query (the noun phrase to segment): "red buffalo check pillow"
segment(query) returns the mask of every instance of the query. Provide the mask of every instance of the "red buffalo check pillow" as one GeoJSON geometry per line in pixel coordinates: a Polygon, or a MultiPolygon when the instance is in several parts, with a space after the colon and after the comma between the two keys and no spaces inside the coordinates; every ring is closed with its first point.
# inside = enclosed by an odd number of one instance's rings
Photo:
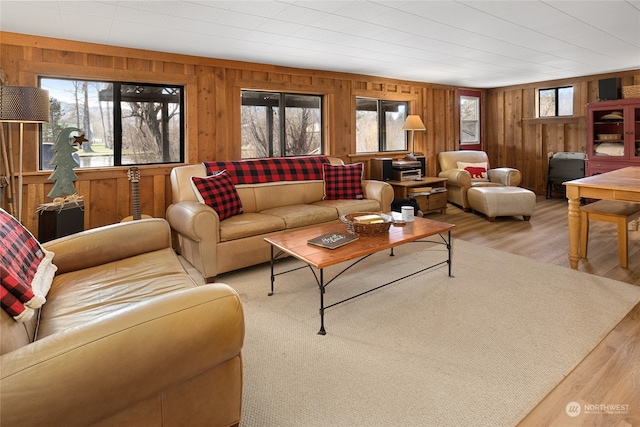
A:
{"type": "Polygon", "coordinates": [[[44,249],[28,230],[18,221],[6,212],[0,209],[0,268],[0,302],[3,309],[17,321],[23,322],[28,320],[34,315],[34,310],[39,308],[46,300],[45,298],[50,288],[57,268],[52,262],[54,254],[44,249]]]}
{"type": "Polygon", "coordinates": [[[191,179],[197,196],[200,202],[212,207],[218,214],[220,220],[239,214],[243,212],[243,207],[238,193],[227,171],[223,170],[213,175],[206,177],[192,177],[191,179]]]}
{"type": "Polygon", "coordinates": [[[324,193],[323,200],[356,199],[365,199],[362,185],[363,163],[358,163],[346,165],[332,165],[324,162],[323,167],[324,193]]]}

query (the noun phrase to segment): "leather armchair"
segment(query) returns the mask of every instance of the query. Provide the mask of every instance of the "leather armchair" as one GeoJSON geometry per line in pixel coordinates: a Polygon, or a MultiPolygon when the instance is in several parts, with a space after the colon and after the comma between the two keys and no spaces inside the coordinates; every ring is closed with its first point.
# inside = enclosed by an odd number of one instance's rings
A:
{"type": "Polygon", "coordinates": [[[199,285],[190,277],[171,248],[170,228],[163,219],[149,219],[116,224],[89,230],[45,243],[45,248],[55,253],[53,260],[58,270],[40,315],[27,323],[19,323],[0,309],[1,330],[0,363],[0,424],[8,426],[188,426],[200,425],[229,427],[240,423],[242,392],[242,369],[241,350],[244,338],[244,318],[240,298],[232,288],[222,283],[199,285]]]}
{"type": "Polygon", "coordinates": [[[483,151],[460,150],[462,151],[447,151],[438,153],[438,159],[440,170],[439,177],[447,178],[447,193],[449,202],[459,206],[467,212],[470,208],[467,195],[468,189],[474,187],[501,186],[518,186],[522,179],[522,175],[518,169],[505,167],[491,169],[487,154],[483,151]],[[486,177],[481,177],[476,174],[473,178],[469,171],[459,167],[458,162],[469,163],[486,163],[486,177]]]}

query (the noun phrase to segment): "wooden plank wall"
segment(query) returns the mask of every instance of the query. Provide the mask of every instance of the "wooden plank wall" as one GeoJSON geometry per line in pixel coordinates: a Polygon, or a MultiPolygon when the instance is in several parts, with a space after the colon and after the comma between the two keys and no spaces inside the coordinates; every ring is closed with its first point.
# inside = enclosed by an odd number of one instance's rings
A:
{"type": "MultiPolygon", "coordinates": [[[[368,168],[368,161],[372,156],[355,155],[355,96],[411,101],[411,112],[421,114],[430,131],[416,133],[416,149],[428,155],[429,170],[436,171],[436,151],[455,148],[456,137],[451,114],[455,97],[455,87],[403,81],[367,76],[248,63],[122,48],[0,32],[0,63],[10,85],[36,86],[39,76],[114,80],[185,85],[186,90],[187,164],[208,160],[232,160],[241,158],[240,141],[240,98],[241,88],[320,94],[325,95],[326,138],[327,154],[342,158],[347,163],[363,161],[368,168]]],[[[127,175],[127,167],[77,170],[76,188],[85,201],[85,229],[117,222],[131,214],[130,184],[127,175]]],[[[23,222],[37,236],[38,226],[37,205],[52,201],[46,197],[52,185],[48,180],[49,172],[38,172],[37,129],[36,125],[25,125],[24,151],[23,222]]],[[[162,218],[172,199],[169,178],[171,166],[141,166],[140,188],[141,213],[162,218]]],[[[3,125],[5,134],[12,139],[14,147],[14,162],[17,166],[18,126],[3,125]]]]}
{"type": "Polygon", "coordinates": [[[620,78],[623,86],[640,84],[640,70],[543,82],[486,90],[484,110],[484,135],[485,146],[492,166],[506,166],[518,168],[523,174],[522,186],[541,194],[545,193],[548,164],[548,152],[586,152],[586,104],[598,101],[598,80],[610,78],[620,78]],[[569,118],[536,119],[535,105],[536,89],[567,86],[574,85],[574,116],[569,118]]]}
{"type": "MultiPolygon", "coordinates": [[[[9,85],[35,86],[39,76],[116,80],[185,85],[186,94],[186,163],[210,160],[234,160],[240,157],[240,89],[256,89],[321,94],[325,96],[325,141],[327,154],[342,158],[347,163],[363,161],[368,174],[368,161],[376,155],[355,155],[355,96],[363,96],[381,99],[410,101],[410,114],[420,114],[428,130],[415,133],[416,150],[427,155],[427,175],[437,175],[437,152],[458,149],[458,122],[457,87],[317,70],[310,70],[163,53],[0,32],[0,64],[9,85]]],[[[546,152],[551,151],[584,151],[586,131],[582,106],[577,120],[549,122],[532,120],[536,84],[484,90],[483,137],[493,166],[517,166],[524,174],[523,185],[543,195],[546,176],[546,152]]],[[[117,222],[131,214],[130,184],[127,177],[127,167],[77,171],[76,188],[85,201],[85,229],[117,222]]],[[[51,201],[46,197],[52,185],[47,179],[50,173],[37,171],[37,126],[25,124],[23,207],[23,219],[26,226],[37,235],[37,205],[51,201]]],[[[142,166],[140,183],[141,209],[143,214],[162,218],[171,201],[170,166],[142,166]]],[[[597,97],[597,80],[608,76],[595,76],[570,80],[571,84],[577,83],[576,105],[583,106],[597,97]]],[[[14,146],[13,159],[17,166],[18,125],[5,125],[3,130],[14,146]]],[[[625,84],[640,84],[640,71],[613,74],[622,78],[625,84]]]]}

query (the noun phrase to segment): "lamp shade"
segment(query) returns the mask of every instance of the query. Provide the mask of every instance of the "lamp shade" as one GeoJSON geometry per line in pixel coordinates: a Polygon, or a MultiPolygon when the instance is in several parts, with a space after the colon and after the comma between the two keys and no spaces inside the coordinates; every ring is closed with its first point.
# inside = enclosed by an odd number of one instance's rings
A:
{"type": "Polygon", "coordinates": [[[35,87],[10,86],[2,86],[0,89],[0,122],[38,123],[49,122],[49,91],[35,87]]]}
{"type": "Polygon", "coordinates": [[[418,130],[422,131],[427,129],[426,128],[421,119],[418,115],[409,115],[406,120],[402,128],[404,130],[418,130]]]}

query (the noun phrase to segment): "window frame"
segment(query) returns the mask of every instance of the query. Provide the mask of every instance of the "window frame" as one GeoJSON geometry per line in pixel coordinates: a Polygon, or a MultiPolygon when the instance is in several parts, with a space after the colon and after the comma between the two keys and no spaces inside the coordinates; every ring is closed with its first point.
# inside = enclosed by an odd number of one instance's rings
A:
{"type": "Polygon", "coordinates": [[[566,85],[564,86],[550,87],[540,88],[536,89],[536,117],[542,119],[575,117],[575,89],[574,85],[566,85]],[[555,100],[554,105],[554,110],[553,115],[543,115],[541,110],[543,103],[541,99],[542,92],[553,91],[555,100]],[[564,89],[571,89],[571,96],[569,97],[571,104],[571,114],[559,114],[560,108],[560,91],[564,89]]]}
{"type": "Polygon", "coordinates": [[[460,150],[475,150],[479,151],[483,150],[482,123],[482,92],[475,90],[466,90],[462,89],[458,91],[458,102],[457,106],[459,118],[458,122],[459,130],[459,137],[458,144],[460,150]],[[463,123],[462,110],[462,98],[473,98],[477,99],[477,117],[475,121],[477,122],[477,141],[473,142],[462,142],[463,123]]]}
{"type": "Polygon", "coordinates": [[[356,127],[354,134],[355,142],[355,153],[358,155],[363,155],[377,153],[409,151],[408,131],[402,130],[404,144],[403,148],[395,149],[388,149],[387,128],[386,124],[387,120],[386,113],[387,111],[383,104],[387,103],[392,104],[399,104],[404,106],[404,116],[401,121],[401,124],[404,124],[411,108],[411,100],[401,99],[378,98],[364,95],[355,95],[355,108],[354,110],[355,118],[354,122],[356,127]],[[358,151],[358,134],[357,130],[358,122],[358,111],[363,111],[358,109],[358,99],[376,101],[377,140],[377,151],[358,151]]]}
{"type": "Polygon", "coordinates": [[[304,154],[287,154],[287,141],[288,135],[286,130],[287,110],[287,97],[304,97],[317,98],[319,103],[318,110],[320,115],[319,132],[319,153],[308,153],[304,155],[323,155],[326,151],[325,137],[326,119],[326,96],[323,94],[306,92],[274,90],[259,88],[240,87],[240,103],[239,107],[240,111],[239,117],[240,125],[240,159],[282,157],[294,157],[304,154]],[[261,93],[279,96],[278,97],[277,107],[279,119],[277,125],[273,122],[272,129],[277,129],[279,134],[278,143],[280,154],[274,155],[275,144],[273,142],[273,138],[270,139],[266,157],[245,157],[243,153],[243,132],[242,127],[244,122],[243,117],[243,108],[245,105],[243,94],[246,92],[261,93]]]}
{"type": "MultiPolygon", "coordinates": [[[[90,78],[75,76],[57,76],[44,73],[37,76],[37,86],[42,88],[42,80],[60,80],[109,84],[113,85],[112,106],[113,121],[110,126],[113,133],[113,165],[85,166],[78,165],[77,170],[91,170],[99,168],[111,168],[156,165],[173,165],[185,163],[187,130],[186,125],[186,100],[188,83],[183,82],[177,83],[168,83],[155,81],[151,82],[117,80],[105,78],[90,78]],[[122,126],[122,101],[122,91],[122,86],[155,87],[179,89],[179,128],[178,143],[179,159],[172,161],[123,163],[122,155],[123,151],[122,142],[123,133],[122,126]]],[[[54,169],[44,169],[44,145],[42,124],[38,131],[38,150],[39,154],[38,163],[38,170],[49,172],[54,169]]],[[[142,102],[154,102],[148,100],[142,102]]]]}

